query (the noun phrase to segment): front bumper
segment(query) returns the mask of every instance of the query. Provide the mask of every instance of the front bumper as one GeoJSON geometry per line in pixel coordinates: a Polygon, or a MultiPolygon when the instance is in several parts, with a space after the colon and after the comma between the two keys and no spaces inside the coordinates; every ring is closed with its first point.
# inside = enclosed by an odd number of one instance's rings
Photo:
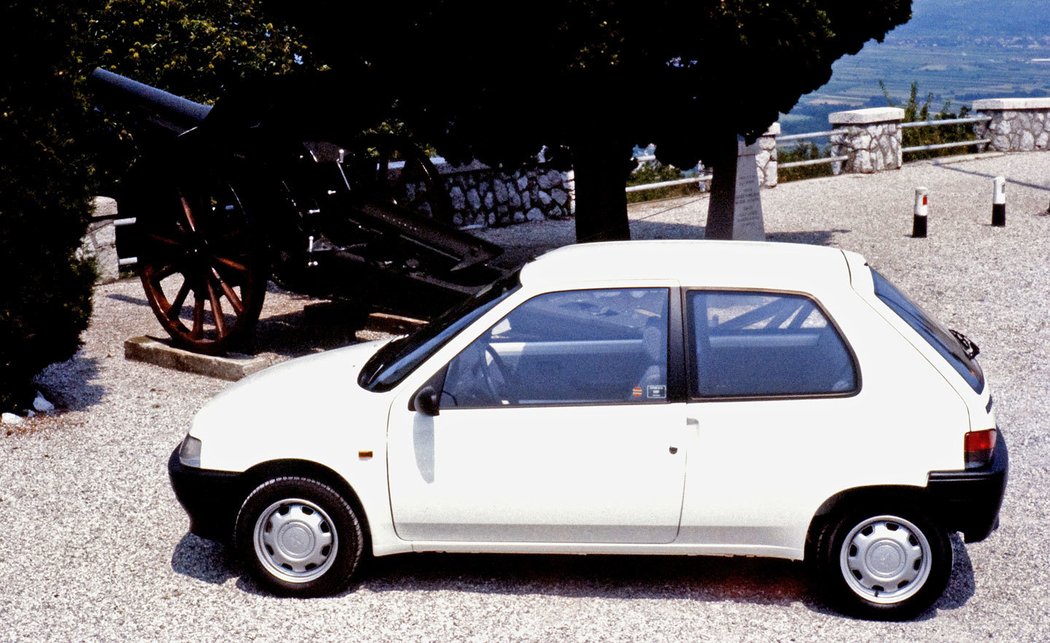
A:
{"type": "Polygon", "coordinates": [[[1002,434],[998,431],[996,447],[992,461],[982,468],[954,471],[930,471],[927,487],[931,504],[944,526],[952,531],[962,531],[965,542],[976,542],[986,539],[998,525],[998,518],[1008,479],[1009,457],[1006,443],[1002,434]]]}
{"type": "Polygon", "coordinates": [[[190,532],[203,538],[227,543],[232,540],[236,515],[249,490],[243,474],[207,470],[184,466],[179,459],[179,448],[176,447],[169,459],[168,468],[169,476],[174,493],[190,518],[190,532]]]}

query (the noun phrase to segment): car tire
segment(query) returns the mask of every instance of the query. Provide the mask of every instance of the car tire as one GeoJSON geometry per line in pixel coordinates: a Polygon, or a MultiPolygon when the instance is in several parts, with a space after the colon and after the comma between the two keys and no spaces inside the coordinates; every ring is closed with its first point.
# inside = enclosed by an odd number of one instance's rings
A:
{"type": "Polygon", "coordinates": [[[907,620],[929,609],[945,590],[952,570],[953,554],[948,532],[915,508],[890,505],[848,509],[824,524],[815,546],[817,580],[829,601],[844,612],[858,617],[876,620],[907,620]]]}
{"type": "Polygon", "coordinates": [[[282,477],[270,480],[257,487],[245,500],[236,518],[235,543],[250,574],[261,586],[278,595],[305,597],[334,594],[345,589],[350,583],[362,560],[364,538],[360,520],[344,497],[330,487],[315,480],[298,477],[282,477]]]}

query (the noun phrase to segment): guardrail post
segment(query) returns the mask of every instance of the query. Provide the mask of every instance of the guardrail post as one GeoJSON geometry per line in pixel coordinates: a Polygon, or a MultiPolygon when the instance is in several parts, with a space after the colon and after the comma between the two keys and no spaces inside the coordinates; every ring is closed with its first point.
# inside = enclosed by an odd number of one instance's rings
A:
{"type": "Polygon", "coordinates": [[[901,124],[904,118],[904,109],[889,107],[836,112],[828,116],[834,132],[831,137],[832,155],[848,157],[841,169],[847,173],[871,173],[900,168],[903,164],[901,124]]]}
{"type": "Polygon", "coordinates": [[[1006,223],[1006,179],[1002,176],[997,176],[993,181],[992,227],[1005,227],[1006,223]]]}
{"type": "Polygon", "coordinates": [[[928,190],[924,187],[917,187],[915,190],[915,200],[913,214],[913,229],[912,236],[915,238],[927,238],[928,200],[928,190]]]}

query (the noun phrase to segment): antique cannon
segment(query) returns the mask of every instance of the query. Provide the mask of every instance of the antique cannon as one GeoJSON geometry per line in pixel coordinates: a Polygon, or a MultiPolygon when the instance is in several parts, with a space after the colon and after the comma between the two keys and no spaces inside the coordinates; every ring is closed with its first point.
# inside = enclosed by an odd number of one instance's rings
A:
{"type": "Polygon", "coordinates": [[[98,68],[90,75],[97,102],[115,115],[131,119],[137,138],[146,139],[145,152],[121,183],[117,197],[121,216],[135,221],[132,228],[119,236],[118,253],[135,258],[148,302],[175,345],[199,352],[222,353],[247,341],[259,317],[269,279],[294,292],[329,298],[349,299],[370,309],[428,318],[443,311],[498,277],[501,271],[491,263],[501,249],[453,227],[447,193],[431,160],[408,140],[396,136],[359,134],[364,108],[351,106],[344,88],[320,81],[276,80],[250,86],[222,98],[212,108],[98,68]]]}

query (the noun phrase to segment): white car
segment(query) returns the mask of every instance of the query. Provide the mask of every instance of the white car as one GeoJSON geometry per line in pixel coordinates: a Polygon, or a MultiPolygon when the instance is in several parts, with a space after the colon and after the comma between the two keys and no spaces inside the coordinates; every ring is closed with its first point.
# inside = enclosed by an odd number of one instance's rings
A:
{"type": "Polygon", "coordinates": [[[950,533],[960,531],[968,543],[986,538],[996,526],[1007,477],[1007,453],[973,343],[932,319],[855,254],[830,248],[787,244],[698,241],[639,241],[571,246],[548,253],[411,336],[339,349],[286,362],[231,386],[203,408],[169,463],[171,481],[197,535],[235,543],[258,582],[276,593],[306,596],[345,590],[363,557],[415,552],[740,555],[811,561],[826,592],[843,610],[870,618],[908,618],[930,607],[946,587],[953,563],[950,533]]]}

